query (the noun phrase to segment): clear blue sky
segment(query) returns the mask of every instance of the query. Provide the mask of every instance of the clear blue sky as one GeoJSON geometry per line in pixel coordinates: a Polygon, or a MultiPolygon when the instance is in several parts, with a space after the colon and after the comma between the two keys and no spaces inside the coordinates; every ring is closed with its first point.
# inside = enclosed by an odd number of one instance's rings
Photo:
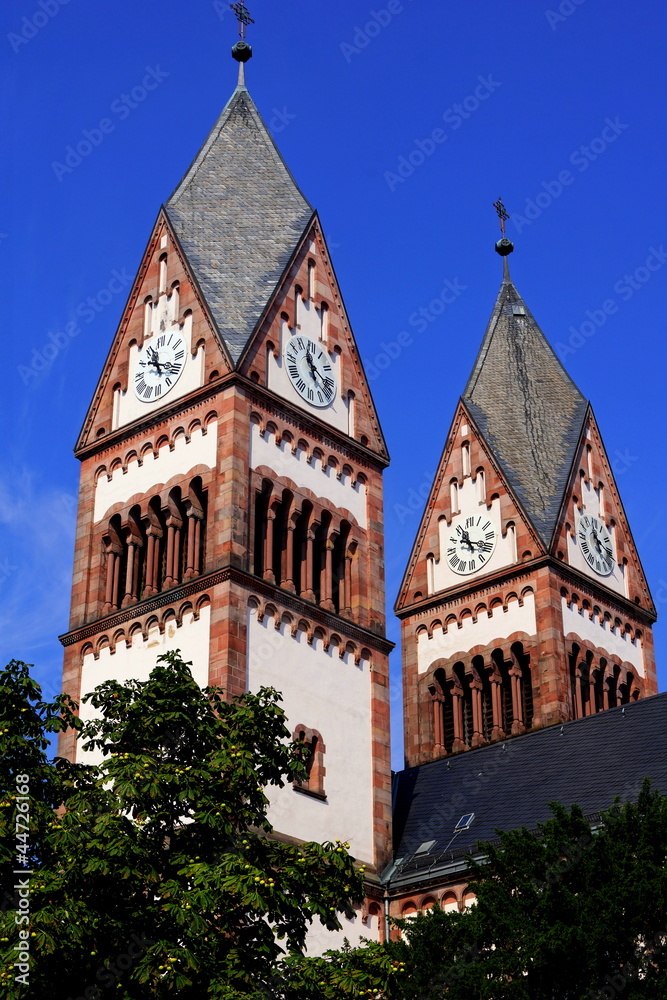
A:
{"type": "MultiPolygon", "coordinates": [[[[580,0],[450,3],[254,0],[248,85],[300,186],[320,213],[393,458],[386,480],[388,603],[391,608],[418,524],[419,510],[496,296],[501,275],[493,201],[501,194],[511,214],[512,277],[552,343],[567,348],[566,367],[595,409],[661,617],[655,631],[663,689],[667,666],[667,473],[664,446],[665,287],[667,272],[665,211],[664,46],[667,12],[659,1],[580,0]],[[448,283],[459,291],[437,316],[430,306],[448,283]],[[408,319],[424,306],[430,318],[417,329],[408,319]],[[402,330],[413,337],[392,362],[402,330]]],[[[49,694],[60,685],[61,649],[56,637],[67,625],[78,465],[71,451],[123,307],[125,294],[107,290],[115,272],[134,274],[160,205],[170,195],[235,86],[236,66],[228,56],[237,25],[222,0],[117,0],[112,5],[74,0],[5,0],[0,11],[2,170],[0,193],[0,257],[4,271],[2,453],[0,472],[0,654],[32,661],[49,694]],[[86,138],[94,144],[79,164],[65,153],[86,138]]],[[[394,716],[400,726],[400,698],[394,685],[394,716]]],[[[390,612],[389,633],[398,640],[398,627],[390,612]]],[[[401,766],[399,732],[393,761],[401,766]]]]}

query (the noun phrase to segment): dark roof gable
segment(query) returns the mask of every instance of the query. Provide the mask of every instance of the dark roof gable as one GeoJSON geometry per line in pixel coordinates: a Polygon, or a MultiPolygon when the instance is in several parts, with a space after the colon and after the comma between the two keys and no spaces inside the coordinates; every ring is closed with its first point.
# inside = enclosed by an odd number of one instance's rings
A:
{"type": "Polygon", "coordinates": [[[209,309],[234,363],[238,361],[284,271],[313,216],[313,210],[298,188],[247,90],[239,86],[232,96],[188,171],[166,204],[166,212],[194,273],[209,309]]]}
{"type": "Polygon", "coordinates": [[[495,457],[512,490],[547,548],[553,535],[587,410],[587,402],[568,375],[506,273],[481,347],[463,396],[464,403],[495,457]]]}

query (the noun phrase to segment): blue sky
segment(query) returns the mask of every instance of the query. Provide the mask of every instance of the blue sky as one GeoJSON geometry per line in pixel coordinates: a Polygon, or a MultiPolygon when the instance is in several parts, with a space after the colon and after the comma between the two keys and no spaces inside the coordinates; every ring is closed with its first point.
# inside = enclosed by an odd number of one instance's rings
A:
{"type": "MultiPolygon", "coordinates": [[[[667,11],[655,0],[629,5],[618,0],[448,4],[410,0],[323,3],[255,1],[247,84],[289,166],[322,220],[393,458],[386,480],[387,580],[391,608],[455,406],[476,355],[500,282],[502,264],[493,251],[497,228],[492,202],[501,194],[512,216],[507,232],[517,245],[511,269],[518,288],[596,413],[659,611],[667,619],[667,476],[663,438],[666,245],[664,188],[664,44],[667,11]]],[[[118,0],[112,5],[56,0],[5,0],[0,13],[2,144],[0,199],[0,258],[4,271],[2,453],[0,469],[0,655],[29,660],[49,694],[59,687],[62,651],[56,637],[67,625],[78,467],[72,449],[123,307],[127,277],[135,273],[158,210],[180,179],[235,85],[236,64],[228,57],[237,26],[223,0],[118,0]],[[66,150],[85,138],[91,151],[78,162],[66,150]]],[[[662,619],[655,628],[661,689],[666,686],[667,635],[662,619]]],[[[393,701],[396,735],[394,763],[401,766],[398,684],[393,701]]],[[[398,625],[389,613],[389,635],[398,640],[398,625]]]]}

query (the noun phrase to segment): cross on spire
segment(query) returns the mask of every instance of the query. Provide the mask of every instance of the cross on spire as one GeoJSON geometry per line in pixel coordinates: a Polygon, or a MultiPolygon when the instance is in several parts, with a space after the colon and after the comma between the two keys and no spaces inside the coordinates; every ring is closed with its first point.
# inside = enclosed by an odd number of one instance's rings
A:
{"type": "MultiPolygon", "coordinates": [[[[498,216],[501,233],[501,239],[495,243],[495,251],[504,258],[514,251],[514,245],[506,236],[505,223],[510,217],[501,198],[496,201],[493,204],[498,216]]],[[[509,281],[509,268],[506,258],[504,261],[504,278],[509,281]]]]}
{"type": "Polygon", "coordinates": [[[499,220],[500,228],[503,239],[506,235],[505,230],[505,223],[510,217],[506,210],[501,198],[492,204],[496,210],[499,220]]]}
{"type": "Polygon", "coordinates": [[[231,9],[234,13],[239,23],[239,36],[242,41],[245,41],[247,26],[255,22],[251,16],[244,2],[239,2],[229,5],[231,9]]]}

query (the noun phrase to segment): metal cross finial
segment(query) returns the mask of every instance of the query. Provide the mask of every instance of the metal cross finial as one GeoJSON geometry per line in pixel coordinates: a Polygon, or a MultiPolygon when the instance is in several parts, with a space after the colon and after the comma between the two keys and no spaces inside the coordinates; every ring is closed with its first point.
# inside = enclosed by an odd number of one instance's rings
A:
{"type": "Polygon", "coordinates": [[[501,198],[500,198],[495,202],[493,204],[498,215],[502,237],[505,238],[505,223],[510,217],[506,210],[501,198]]]}
{"type": "Polygon", "coordinates": [[[242,41],[245,41],[247,25],[255,23],[244,3],[242,1],[229,5],[236,17],[239,23],[239,36],[242,41]]]}

